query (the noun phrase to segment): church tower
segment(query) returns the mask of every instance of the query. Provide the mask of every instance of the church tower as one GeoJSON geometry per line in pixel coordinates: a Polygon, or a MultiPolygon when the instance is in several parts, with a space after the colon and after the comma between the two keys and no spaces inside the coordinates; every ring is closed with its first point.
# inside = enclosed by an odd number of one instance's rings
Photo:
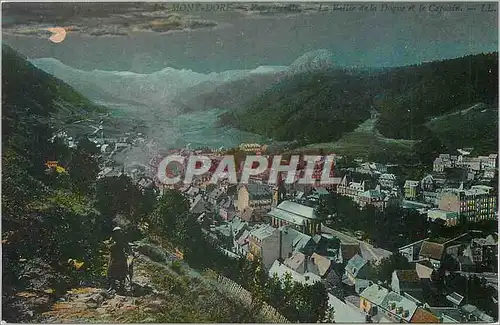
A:
{"type": "Polygon", "coordinates": [[[284,181],[281,175],[279,177],[278,175],[278,180],[277,185],[273,188],[273,192],[272,207],[276,207],[277,206],[282,202],[283,202],[285,197],[286,191],[286,189],[284,185],[284,181]]]}

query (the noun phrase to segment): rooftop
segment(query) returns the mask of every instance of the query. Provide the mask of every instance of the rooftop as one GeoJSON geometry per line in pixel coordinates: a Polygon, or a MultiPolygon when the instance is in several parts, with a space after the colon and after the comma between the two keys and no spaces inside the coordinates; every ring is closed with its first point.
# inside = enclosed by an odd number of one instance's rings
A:
{"type": "Polygon", "coordinates": [[[290,201],[282,201],[277,207],[278,209],[309,219],[316,219],[318,218],[314,210],[314,208],[310,207],[290,201]]]}
{"type": "Polygon", "coordinates": [[[379,199],[384,198],[384,194],[377,190],[369,190],[364,192],[359,195],[361,197],[372,198],[379,199]]]}
{"type": "Polygon", "coordinates": [[[240,216],[243,220],[247,221],[251,221],[253,217],[253,208],[249,207],[248,206],[245,210],[240,213],[240,216]]]}
{"type": "Polygon", "coordinates": [[[316,253],[313,253],[311,257],[312,262],[317,266],[319,273],[319,275],[323,277],[327,273],[330,268],[331,264],[331,260],[327,258],[316,253]]]}
{"type": "Polygon", "coordinates": [[[330,194],[330,192],[324,188],[322,187],[318,187],[314,188],[314,190],[317,194],[322,195],[326,195],[330,194]]]}
{"type": "Polygon", "coordinates": [[[450,294],[445,297],[454,304],[456,305],[460,305],[464,298],[465,297],[455,292],[454,292],[450,294]]]}
{"type": "Polygon", "coordinates": [[[249,225],[248,224],[248,223],[242,219],[238,217],[234,217],[230,222],[232,228],[233,234],[237,234],[238,233],[244,228],[249,225]]]}
{"type": "Polygon", "coordinates": [[[335,311],[335,322],[340,323],[365,323],[365,317],[363,313],[359,310],[352,307],[348,305],[344,302],[332,295],[328,293],[328,302],[329,306],[333,307],[335,311]]]}
{"type": "Polygon", "coordinates": [[[381,305],[385,309],[390,311],[394,314],[398,314],[404,319],[408,322],[411,320],[417,308],[416,303],[400,295],[395,292],[389,292],[385,297],[381,305]],[[404,311],[408,311],[408,315],[404,315],[404,311]],[[398,312],[398,308],[401,308],[401,313],[398,312]],[[394,308],[390,305],[393,304],[394,308]]]}
{"type": "Polygon", "coordinates": [[[396,176],[393,174],[381,174],[379,178],[385,180],[396,180],[396,176]]]}
{"type": "Polygon", "coordinates": [[[400,281],[405,282],[415,282],[420,283],[420,279],[416,270],[395,270],[396,275],[400,281]]]}
{"type": "Polygon", "coordinates": [[[292,256],[284,260],[284,264],[294,270],[295,270],[296,272],[300,265],[304,263],[306,259],[306,257],[303,253],[296,251],[293,254],[292,252],[292,256]]]}
{"type": "Polygon", "coordinates": [[[415,270],[420,279],[430,279],[433,272],[434,272],[433,267],[431,263],[427,261],[423,261],[428,263],[422,263],[420,262],[416,263],[415,270]]]}
{"type": "Polygon", "coordinates": [[[488,322],[490,323],[494,321],[493,317],[490,316],[485,313],[477,308],[476,306],[468,304],[467,304],[462,307],[462,310],[476,317],[480,320],[484,322],[488,322]]]}
{"type": "Polygon", "coordinates": [[[461,313],[459,309],[454,307],[429,307],[428,309],[433,313],[439,317],[443,317],[443,323],[455,321],[457,323],[462,321],[462,317],[461,313]]]}
{"type": "Polygon", "coordinates": [[[288,222],[296,225],[300,226],[304,225],[304,218],[302,217],[286,211],[281,210],[277,208],[272,208],[268,215],[288,222]]]}
{"type": "Polygon", "coordinates": [[[348,261],[354,256],[357,254],[361,254],[360,246],[359,243],[341,243],[341,250],[342,258],[344,261],[348,261]]]}
{"type": "Polygon", "coordinates": [[[241,236],[237,239],[237,243],[240,245],[244,245],[246,243],[246,239],[247,239],[250,233],[248,230],[244,230],[241,236]]]}
{"type": "Polygon", "coordinates": [[[417,186],[418,186],[420,182],[418,181],[410,180],[406,180],[404,186],[404,187],[417,186]]]}
{"type": "Polygon", "coordinates": [[[276,228],[272,227],[273,226],[267,224],[263,224],[251,230],[250,229],[250,234],[260,240],[262,240],[272,235],[276,230],[276,228]]]}
{"type": "Polygon", "coordinates": [[[428,241],[424,241],[422,244],[419,255],[423,257],[431,258],[432,259],[437,260],[441,260],[444,250],[444,245],[428,241]]]}
{"type": "Polygon", "coordinates": [[[271,267],[269,271],[269,276],[272,277],[276,275],[281,279],[283,279],[287,273],[291,276],[293,281],[311,285],[322,280],[320,277],[314,274],[307,272],[303,275],[300,274],[277,260],[276,260],[271,267]]]}
{"type": "Polygon", "coordinates": [[[360,297],[364,298],[377,305],[381,305],[384,300],[388,294],[389,292],[387,289],[379,285],[375,284],[373,284],[360,293],[360,297]]]}
{"type": "Polygon", "coordinates": [[[267,214],[278,219],[284,220],[290,223],[301,226],[305,223],[306,219],[316,219],[318,218],[314,210],[314,208],[290,201],[284,201],[275,208],[271,208],[273,209],[267,214]]]}
{"type": "Polygon", "coordinates": [[[354,276],[356,277],[360,269],[368,263],[365,259],[363,259],[360,255],[356,254],[355,256],[350,259],[346,266],[345,270],[350,273],[354,276]]]}
{"type": "Polygon", "coordinates": [[[412,318],[411,319],[411,323],[438,323],[440,322],[438,317],[432,313],[431,312],[419,307],[420,308],[417,308],[412,318]]]}
{"type": "Polygon", "coordinates": [[[304,248],[310,241],[312,238],[309,236],[298,231],[297,230],[290,227],[285,226],[281,228],[280,229],[282,237],[282,245],[291,245],[292,249],[295,250],[300,250],[304,248]]]}
{"type": "Polygon", "coordinates": [[[222,195],[224,194],[224,190],[221,188],[217,188],[213,190],[209,195],[210,198],[213,199],[217,199],[222,195]]]}
{"type": "Polygon", "coordinates": [[[270,199],[272,195],[272,191],[270,187],[268,185],[264,184],[252,183],[254,184],[247,184],[244,186],[248,189],[249,197],[251,200],[270,199]]]}

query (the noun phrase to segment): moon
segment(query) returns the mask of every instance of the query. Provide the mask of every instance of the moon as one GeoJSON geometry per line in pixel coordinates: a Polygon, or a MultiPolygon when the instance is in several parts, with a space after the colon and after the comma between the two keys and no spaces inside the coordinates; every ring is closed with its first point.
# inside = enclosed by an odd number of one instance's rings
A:
{"type": "Polygon", "coordinates": [[[48,28],[46,29],[52,33],[52,35],[48,39],[54,43],[60,43],[64,40],[66,36],[66,32],[65,28],[59,27],[54,27],[52,28],[48,28]]]}

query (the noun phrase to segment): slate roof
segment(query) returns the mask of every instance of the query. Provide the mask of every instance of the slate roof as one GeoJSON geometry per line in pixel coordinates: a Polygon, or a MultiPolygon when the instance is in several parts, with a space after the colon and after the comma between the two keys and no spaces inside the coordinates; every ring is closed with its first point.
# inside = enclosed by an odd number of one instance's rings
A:
{"type": "Polygon", "coordinates": [[[373,284],[372,281],[364,279],[355,279],[354,285],[355,287],[355,291],[358,292],[358,293],[367,288],[371,285],[373,284]]]}
{"type": "Polygon", "coordinates": [[[252,183],[254,184],[249,184],[245,185],[248,191],[250,200],[272,199],[272,188],[265,184],[252,183]]]}
{"type": "Polygon", "coordinates": [[[293,224],[301,226],[304,225],[304,218],[300,216],[275,208],[271,208],[273,209],[267,214],[278,219],[286,221],[293,224]]]}
{"type": "Polygon", "coordinates": [[[235,235],[239,234],[242,229],[248,226],[248,223],[240,218],[238,217],[236,217],[232,219],[230,223],[232,228],[233,235],[235,235]]]}
{"type": "Polygon", "coordinates": [[[276,230],[276,228],[272,227],[273,226],[267,224],[263,224],[258,227],[251,230],[250,231],[250,235],[255,237],[260,240],[262,240],[272,235],[276,230]]]}
{"type": "Polygon", "coordinates": [[[313,253],[311,257],[311,262],[312,260],[313,264],[317,266],[319,274],[321,277],[325,276],[330,269],[332,261],[327,258],[316,253],[313,253]]]}
{"type": "Polygon", "coordinates": [[[376,199],[380,199],[384,198],[384,194],[377,190],[369,190],[364,192],[359,195],[361,197],[372,198],[376,199]]]}
{"type": "Polygon", "coordinates": [[[243,231],[242,235],[237,239],[237,243],[240,245],[244,245],[246,243],[246,239],[247,239],[250,233],[248,230],[244,230],[246,231],[243,231]]]}
{"type": "Polygon", "coordinates": [[[282,239],[281,237],[282,243],[282,245],[290,245],[292,248],[292,250],[301,250],[310,242],[312,238],[309,236],[300,232],[295,229],[288,227],[284,227],[280,228],[282,239]]]}
{"type": "Polygon", "coordinates": [[[357,254],[361,254],[359,243],[341,243],[341,252],[343,261],[348,261],[354,256],[357,254]]]}
{"type": "Polygon", "coordinates": [[[306,257],[303,253],[296,251],[292,254],[292,256],[284,260],[284,264],[289,267],[295,271],[299,271],[298,270],[301,265],[303,266],[305,261],[306,261],[306,257]]]}
{"type": "Polygon", "coordinates": [[[355,278],[358,274],[360,269],[364,267],[368,262],[369,261],[367,261],[357,254],[355,256],[350,259],[346,266],[345,271],[351,273],[355,278]]]}
{"type": "Polygon", "coordinates": [[[328,305],[334,308],[335,312],[335,322],[340,323],[365,323],[365,317],[363,313],[359,309],[355,309],[347,305],[342,301],[336,297],[328,293],[328,305]]]}
{"type": "Polygon", "coordinates": [[[410,322],[413,323],[438,323],[440,322],[438,317],[432,313],[431,312],[419,307],[420,308],[417,308],[410,322]]]}
{"type": "Polygon", "coordinates": [[[490,316],[485,313],[477,308],[477,307],[473,305],[467,304],[462,307],[462,311],[463,310],[468,313],[475,316],[476,317],[481,321],[490,323],[494,321],[493,317],[490,316]]]}
{"type": "Polygon", "coordinates": [[[436,260],[441,260],[444,250],[444,245],[442,244],[435,243],[428,241],[424,241],[422,244],[419,255],[423,257],[424,257],[430,258],[436,260]]]}
{"type": "Polygon", "coordinates": [[[314,208],[294,202],[290,201],[282,201],[278,206],[279,209],[293,213],[304,217],[308,219],[317,219],[316,211],[315,213],[314,208]]]}
{"type": "Polygon", "coordinates": [[[420,279],[416,270],[395,270],[396,275],[398,278],[400,282],[407,282],[420,283],[420,279]]]}
{"type": "Polygon", "coordinates": [[[374,304],[380,306],[388,294],[390,292],[385,288],[376,284],[373,284],[360,293],[360,297],[364,298],[368,300],[374,304]]]}
{"type": "Polygon", "coordinates": [[[453,320],[458,323],[462,321],[462,315],[459,309],[458,308],[450,307],[429,307],[428,309],[433,313],[439,317],[443,317],[443,323],[448,323],[453,321],[451,320],[453,320]],[[448,317],[449,321],[445,321],[447,320],[448,317]]]}
{"type": "Polygon", "coordinates": [[[328,274],[326,278],[327,287],[338,286],[342,283],[342,278],[333,268],[328,274]]]}

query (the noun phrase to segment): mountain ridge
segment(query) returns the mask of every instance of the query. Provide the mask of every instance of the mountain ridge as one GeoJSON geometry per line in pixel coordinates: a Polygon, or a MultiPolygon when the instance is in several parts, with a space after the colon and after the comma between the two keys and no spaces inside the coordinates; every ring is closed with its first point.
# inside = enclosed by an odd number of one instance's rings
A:
{"type": "Polygon", "coordinates": [[[369,72],[342,72],[334,69],[291,76],[261,94],[242,110],[221,116],[221,125],[231,125],[240,129],[288,141],[296,140],[305,145],[315,143],[332,142],[353,131],[372,114],[378,115],[376,128],[385,138],[416,140],[421,139],[427,131],[425,123],[433,117],[456,111],[462,107],[480,102],[490,105],[498,104],[498,52],[473,55],[454,59],[369,72]],[[331,128],[336,128],[339,132],[333,132],[331,128]]]}

